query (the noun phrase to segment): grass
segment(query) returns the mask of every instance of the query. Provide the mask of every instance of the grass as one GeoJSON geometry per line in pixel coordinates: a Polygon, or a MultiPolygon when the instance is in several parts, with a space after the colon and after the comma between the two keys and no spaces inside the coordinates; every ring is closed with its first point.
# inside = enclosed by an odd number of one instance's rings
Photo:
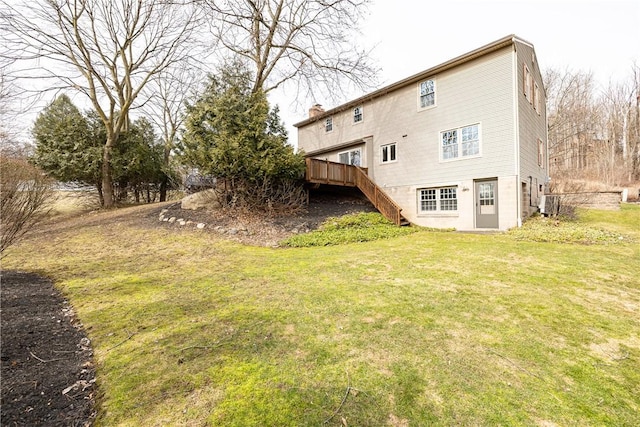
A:
{"type": "MultiPolygon", "coordinates": [[[[549,218],[541,216],[532,217],[525,222],[522,227],[509,230],[509,235],[518,240],[526,240],[540,242],[595,244],[616,244],[636,241],[635,234],[630,224],[624,224],[621,220],[618,227],[611,227],[603,217],[595,215],[588,211],[582,211],[582,221],[549,218]],[[605,225],[604,228],[596,226],[596,224],[605,225]],[[626,228],[630,228],[629,233],[625,233],[626,228]],[[591,226],[589,221],[595,224],[591,226]]],[[[627,217],[626,215],[618,215],[623,219],[627,217]]]]}
{"type": "MultiPolygon", "coordinates": [[[[195,231],[139,230],[121,221],[35,238],[11,249],[2,267],[36,271],[52,277],[74,305],[94,345],[101,399],[97,426],[209,425],[214,426],[313,426],[530,425],[633,426],[640,420],[640,312],[639,245],[630,239],[610,244],[519,240],[510,234],[483,235],[421,231],[374,242],[312,247],[276,249],[241,246],[195,231]]],[[[580,224],[637,239],[640,232],[640,208],[629,204],[619,212],[584,212],[580,224]]]]}
{"type": "Polygon", "coordinates": [[[309,233],[299,235],[295,235],[280,243],[282,246],[297,247],[328,246],[359,242],[366,242],[395,237],[404,236],[419,230],[415,227],[398,227],[377,212],[361,212],[337,218],[329,218],[316,230],[309,233]]]}

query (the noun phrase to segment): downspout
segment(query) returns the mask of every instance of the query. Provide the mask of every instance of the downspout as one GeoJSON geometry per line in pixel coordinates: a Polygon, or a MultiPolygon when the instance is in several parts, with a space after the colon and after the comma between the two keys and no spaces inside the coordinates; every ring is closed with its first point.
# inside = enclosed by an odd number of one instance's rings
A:
{"type": "Polygon", "coordinates": [[[517,226],[522,227],[522,191],[520,181],[520,162],[519,119],[519,93],[518,80],[520,75],[518,67],[517,47],[513,39],[513,60],[514,80],[513,89],[514,127],[515,163],[514,161],[515,168],[514,172],[516,181],[516,191],[517,195],[516,199],[517,207],[517,226]]]}

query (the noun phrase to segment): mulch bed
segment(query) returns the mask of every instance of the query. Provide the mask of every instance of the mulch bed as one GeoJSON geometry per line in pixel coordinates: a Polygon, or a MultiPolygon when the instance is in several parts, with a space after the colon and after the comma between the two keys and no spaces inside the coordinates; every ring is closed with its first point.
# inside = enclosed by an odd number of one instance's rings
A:
{"type": "Polygon", "coordinates": [[[94,419],[95,375],[90,344],[71,308],[49,280],[34,274],[14,271],[1,271],[0,276],[1,316],[1,410],[0,425],[5,426],[89,426],[94,419]]]}

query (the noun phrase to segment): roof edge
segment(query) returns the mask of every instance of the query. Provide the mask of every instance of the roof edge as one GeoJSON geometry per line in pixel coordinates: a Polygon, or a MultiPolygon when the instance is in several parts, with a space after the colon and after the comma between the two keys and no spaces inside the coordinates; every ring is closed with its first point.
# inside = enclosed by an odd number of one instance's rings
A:
{"type": "Polygon", "coordinates": [[[292,125],[299,128],[328,117],[364,102],[369,101],[387,94],[410,84],[416,83],[425,78],[463,64],[508,46],[515,45],[516,41],[527,45],[533,48],[533,45],[529,42],[520,38],[514,34],[511,34],[502,38],[473,50],[440,64],[369,93],[330,109],[319,115],[305,119],[292,125]]]}

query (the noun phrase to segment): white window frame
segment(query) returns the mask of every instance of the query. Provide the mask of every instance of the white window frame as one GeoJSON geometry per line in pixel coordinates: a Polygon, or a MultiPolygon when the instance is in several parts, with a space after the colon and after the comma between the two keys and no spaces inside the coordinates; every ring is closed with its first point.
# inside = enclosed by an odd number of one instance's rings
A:
{"type": "Polygon", "coordinates": [[[338,159],[338,163],[345,163],[340,160],[342,155],[347,154],[348,156],[348,163],[346,163],[346,164],[358,166],[362,166],[362,149],[360,148],[357,148],[353,149],[340,152],[337,155],[338,159]],[[355,154],[357,153],[358,164],[354,163],[356,158],[355,154]]]}
{"type": "Polygon", "coordinates": [[[325,125],[324,125],[326,134],[327,133],[329,133],[333,131],[333,117],[327,117],[325,120],[325,125]]]}
{"type": "Polygon", "coordinates": [[[417,102],[419,110],[424,110],[432,108],[436,106],[436,95],[437,91],[436,86],[436,79],[428,79],[422,81],[418,83],[417,94],[417,102]],[[431,97],[433,98],[431,103],[423,106],[422,97],[427,96],[430,94],[434,95],[431,97]],[[432,86],[432,90],[430,93],[427,86],[424,94],[423,92],[423,85],[427,85],[430,81],[432,86]]]}
{"type": "Polygon", "coordinates": [[[532,103],[532,82],[531,73],[527,65],[523,63],[524,67],[523,76],[524,88],[524,92],[525,98],[527,98],[531,104],[532,103]]]}
{"type": "Polygon", "coordinates": [[[418,213],[419,215],[432,214],[457,214],[459,202],[458,193],[458,186],[445,186],[441,187],[437,187],[421,188],[417,190],[417,201],[418,213]],[[422,205],[424,201],[426,205],[422,205]],[[423,207],[427,207],[427,209],[423,209],[423,207]]]}
{"type": "Polygon", "coordinates": [[[362,104],[358,106],[354,107],[353,114],[353,123],[355,124],[362,123],[364,119],[363,108],[362,104]]]}
{"type": "Polygon", "coordinates": [[[544,168],[544,152],[545,154],[544,147],[544,142],[539,137],[537,141],[538,143],[538,166],[542,168],[544,168]]]}
{"type": "Polygon", "coordinates": [[[538,85],[534,80],[534,89],[533,98],[534,96],[533,104],[534,108],[538,114],[539,116],[540,114],[540,90],[538,85]]]}
{"type": "Polygon", "coordinates": [[[397,160],[397,142],[392,142],[394,143],[386,144],[381,146],[380,157],[380,163],[384,164],[396,162],[397,160]]]}
{"type": "Polygon", "coordinates": [[[460,160],[479,157],[482,155],[482,149],[481,126],[480,122],[468,125],[457,128],[445,130],[439,133],[439,142],[440,162],[446,162],[460,160]],[[474,152],[465,154],[468,149],[467,144],[474,141],[477,148],[474,152]],[[476,131],[469,133],[474,127],[476,131]],[[469,139],[470,136],[474,136],[477,138],[469,139]]]}

